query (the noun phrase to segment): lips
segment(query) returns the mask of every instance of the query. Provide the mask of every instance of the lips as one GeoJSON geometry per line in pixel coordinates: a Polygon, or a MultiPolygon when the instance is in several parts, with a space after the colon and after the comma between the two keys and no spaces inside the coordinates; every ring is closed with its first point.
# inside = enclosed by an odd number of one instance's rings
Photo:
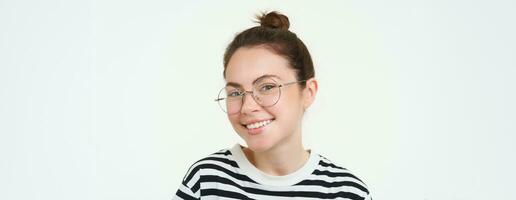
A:
{"type": "Polygon", "coordinates": [[[247,123],[241,124],[248,129],[255,129],[260,128],[267,125],[271,123],[274,119],[266,119],[262,120],[254,120],[248,123],[247,123]]]}
{"type": "Polygon", "coordinates": [[[266,121],[262,121],[251,124],[248,124],[246,127],[249,129],[254,129],[262,127],[269,124],[269,123],[273,121],[271,120],[264,120],[266,121]]]}

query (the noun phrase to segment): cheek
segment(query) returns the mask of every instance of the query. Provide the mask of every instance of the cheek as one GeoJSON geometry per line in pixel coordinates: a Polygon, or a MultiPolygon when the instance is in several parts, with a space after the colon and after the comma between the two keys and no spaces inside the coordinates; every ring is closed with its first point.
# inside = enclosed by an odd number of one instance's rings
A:
{"type": "Polygon", "coordinates": [[[302,108],[300,98],[296,95],[300,95],[296,93],[297,94],[289,94],[281,97],[280,101],[273,107],[272,107],[270,111],[274,116],[278,118],[285,123],[291,125],[294,123],[296,123],[301,116],[302,114],[302,108]]]}
{"type": "Polygon", "coordinates": [[[302,99],[298,91],[291,90],[288,92],[282,93],[282,95],[278,103],[279,104],[278,107],[281,107],[282,110],[287,110],[293,112],[297,112],[297,110],[302,109],[302,99]]]}
{"type": "Polygon", "coordinates": [[[238,114],[235,114],[231,115],[227,115],[229,120],[232,125],[238,125],[239,123],[239,116],[238,114]]]}

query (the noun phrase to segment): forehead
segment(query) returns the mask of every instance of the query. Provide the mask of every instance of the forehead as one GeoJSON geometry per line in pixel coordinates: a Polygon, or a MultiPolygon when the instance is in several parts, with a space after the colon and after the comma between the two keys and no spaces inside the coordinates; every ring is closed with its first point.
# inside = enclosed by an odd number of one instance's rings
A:
{"type": "Polygon", "coordinates": [[[226,70],[226,82],[236,83],[240,85],[251,85],[258,78],[265,75],[272,75],[277,76],[277,79],[286,80],[290,80],[295,78],[295,71],[289,67],[289,61],[283,57],[276,54],[270,50],[264,47],[253,47],[249,48],[243,47],[245,48],[239,48],[232,56],[228,63],[226,70]]]}

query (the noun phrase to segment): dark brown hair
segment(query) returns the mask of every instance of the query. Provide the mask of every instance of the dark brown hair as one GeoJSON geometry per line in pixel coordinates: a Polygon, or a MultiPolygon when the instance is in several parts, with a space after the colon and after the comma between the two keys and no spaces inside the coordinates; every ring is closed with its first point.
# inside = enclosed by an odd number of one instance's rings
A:
{"type": "Polygon", "coordinates": [[[232,42],[227,46],[224,56],[224,70],[223,74],[225,79],[225,72],[229,61],[233,54],[241,47],[248,47],[263,46],[271,50],[278,55],[282,56],[288,60],[291,66],[296,72],[297,80],[307,80],[314,77],[315,75],[313,64],[309,51],[305,45],[296,35],[296,34],[288,30],[290,24],[288,18],[284,15],[276,11],[266,13],[262,13],[256,17],[260,25],[248,29],[236,35],[232,42]]]}

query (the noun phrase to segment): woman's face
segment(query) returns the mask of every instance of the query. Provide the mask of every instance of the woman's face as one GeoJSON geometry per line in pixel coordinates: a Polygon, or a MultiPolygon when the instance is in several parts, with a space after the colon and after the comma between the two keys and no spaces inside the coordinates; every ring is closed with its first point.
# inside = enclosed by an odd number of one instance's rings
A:
{"type": "MultiPolygon", "coordinates": [[[[250,149],[256,152],[263,152],[279,145],[292,142],[296,142],[295,138],[295,134],[300,134],[302,116],[305,108],[312,102],[305,97],[305,91],[300,89],[300,84],[305,84],[305,82],[300,83],[287,86],[280,88],[281,94],[277,103],[269,107],[264,107],[257,103],[249,93],[244,96],[240,112],[232,113],[228,113],[228,117],[234,129],[245,141],[250,149]]],[[[257,79],[262,80],[264,76],[268,77],[280,84],[296,81],[296,74],[294,69],[290,68],[288,61],[284,58],[263,47],[244,47],[238,49],[232,56],[228,63],[225,74],[227,83],[233,85],[238,85],[242,90],[249,91],[253,91],[253,84],[257,79]]]]}

